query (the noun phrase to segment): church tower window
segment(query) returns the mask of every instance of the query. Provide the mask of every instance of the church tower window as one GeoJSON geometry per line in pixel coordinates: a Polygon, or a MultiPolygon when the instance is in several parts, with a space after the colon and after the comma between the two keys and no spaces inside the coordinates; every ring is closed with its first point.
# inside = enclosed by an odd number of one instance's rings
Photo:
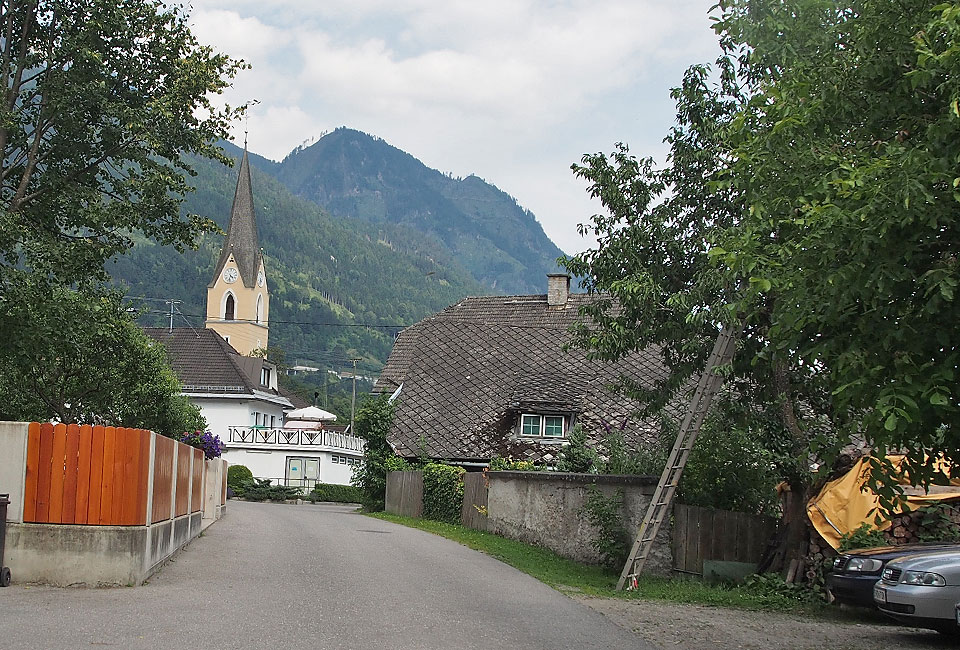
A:
{"type": "Polygon", "coordinates": [[[229,321],[235,319],[235,302],[234,298],[232,294],[228,294],[225,302],[224,319],[229,321]]]}

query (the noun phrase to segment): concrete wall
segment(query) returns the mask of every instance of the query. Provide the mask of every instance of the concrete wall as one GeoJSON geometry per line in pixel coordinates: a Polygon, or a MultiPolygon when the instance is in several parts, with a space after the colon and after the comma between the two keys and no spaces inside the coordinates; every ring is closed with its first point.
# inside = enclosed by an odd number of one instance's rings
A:
{"type": "Polygon", "coordinates": [[[22,522],[24,490],[26,473],[27,457],[28,423],[0,421],[0,494],[6,493],[10,494],[10,503],[7,510],[7,521],[22,522]]]}
{"type": "MultiPolygon", "coordinates": [[[[488,530],[499,535],[546,547],[565,557],[588,563],[599,563],[600,557],[592,545],[597,531],[588,522],[583,510],[592,487],[610,496],[622,489],[624,494],[623,520],[632,541],[642,521],[657,482],[656,477],[628,476],[610,476],[553,472],[507,472],[489,472],[488,515],[488,530]]],[[[658,575],[669,575],[673,566],[670,523],[664,521],[643,572],[658,575]]]]}
{"type": "Polygon", "coordinates": [[[36,582],[58,586],[138,586],[157,571],[168,558],[198,536],[202,529],[201,512],[147,526],[99,526],[7,523],[6,544],[4,565],[10,567],[14,583],[36,582]]]}

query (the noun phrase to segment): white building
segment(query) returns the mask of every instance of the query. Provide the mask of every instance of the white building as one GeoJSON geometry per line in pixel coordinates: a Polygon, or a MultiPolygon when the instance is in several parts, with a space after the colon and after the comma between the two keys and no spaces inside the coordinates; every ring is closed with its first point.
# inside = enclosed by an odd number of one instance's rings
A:
{"type": "Polygon", "coordinates": [[[318,482],[349,484],[353,466],[363,458],[363,441],[333,423],[332,419],[309,414],[285,427],[285,413],[294,409],[294,403],[279,390],[276,364],[259,357],[241,355],[237,346],[247,354],[266,345],[269,326],[269,294],[263,255],[259,248],[247,152],[243,154],[227,237],[212,280],[208,286],[207,328],[146,328],[147,334],[165,346],[185,395],[200,408],[210,431],[226,443],[223,458],[231,464],[245,464],[257,478],[270,479],[276,483],[309,488],[318,482]]]}

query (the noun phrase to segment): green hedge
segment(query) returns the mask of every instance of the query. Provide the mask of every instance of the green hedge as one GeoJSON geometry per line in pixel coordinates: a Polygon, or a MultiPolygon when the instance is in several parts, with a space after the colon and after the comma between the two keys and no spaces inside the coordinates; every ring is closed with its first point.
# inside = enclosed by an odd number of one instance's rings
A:
{"type": "Polygon", "coordinates": [[[358,487],[350,485],[329,484],[317,483],[307,497],[312,503],[320,502],[363,503],[363,493],[358,487]]]}
{"type": "Polygon", "coordinates": [[[242,489],[242,497],[249,501],[284,501],[299,498],[301,491],[299,487],[290,487],[279,485],[272,485],[269,479],[254,479],[245,482],[241,485],[242,489]]]}
{"type": "Polygon", "coordinates": [[[435,463],[431,463],[423,466],[423,517],[437,521],[455,524],[459,524],[461,520],[461,514],[464,492],[463,476],[465,472],[464,468],[435,463]]]}
{"type": "Polygon", "coordinates": [[[236,496],[243,496],[244,485],[253,481],[253,475],[250,469],[243,465],[229,465],[227,473],[227,486],[232,489],[236,496]]]}

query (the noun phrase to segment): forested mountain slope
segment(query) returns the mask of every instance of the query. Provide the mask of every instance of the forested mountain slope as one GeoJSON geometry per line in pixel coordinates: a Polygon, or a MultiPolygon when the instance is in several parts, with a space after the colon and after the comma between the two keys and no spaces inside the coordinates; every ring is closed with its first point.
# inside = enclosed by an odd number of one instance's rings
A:
{"type": "Polygon", "coordinates": [[[546,235],[532,213],[522,208],[514,198],[475,176],[452,178],[427,167],[414,157],[377,138],[355,130],[340,128],[324,136],[310,146],[295,150],[274,168],[270,162],[269,170],[294,193],[321,205],[333,215],[352,217],[378,225],[401,225],[434,238],[490,291],[509,294],[543,293],[545,274],[559,271],[555,260],[563,253],[546,235]]]}
{"type": "MultiPolygon", "coordinates": [[[[374,373],[389,353],[397,327],[366,327],[410,324],[464,297],[486,292],[461,265],[407,229],[332,218],[314,203],[292,195],[281,183],[261,170],[277,164],[251,155],[254,195],[260,240],[265,253],[271,300],[270,345],[285,349],[288,361],[307,360],[336,369],[352,356],[362,357],[361,370],[374,373]]],[[[195,328],[204,326],[206,289],[224,237],[212,233],[204,238],[199,250],[183,253],[148,242],[139,242],[130,253],[108,263],[107,270],[118,283],[129,286],[129,295],[159,299],[174,298],[183,301],[179,308],[195,328]]],[[[205,161],[194,161],[198,174],[191,182],[198,189],[187,197],[183,210],[212,217],[225,231],[236,184],[236,169],[205,161]]],[[[161,324],[167,321],[161,314],[144,314],[144,324],[161,324]]],[[[145,309],[162,312],[168,307],[160,301],[143,301],[145,309]]],[[[240,151],[230,145],[228,153],[236,156],[240,151]]],[[[175,324],[182,327],[186,323],[178,316],[175,324]]]]}

